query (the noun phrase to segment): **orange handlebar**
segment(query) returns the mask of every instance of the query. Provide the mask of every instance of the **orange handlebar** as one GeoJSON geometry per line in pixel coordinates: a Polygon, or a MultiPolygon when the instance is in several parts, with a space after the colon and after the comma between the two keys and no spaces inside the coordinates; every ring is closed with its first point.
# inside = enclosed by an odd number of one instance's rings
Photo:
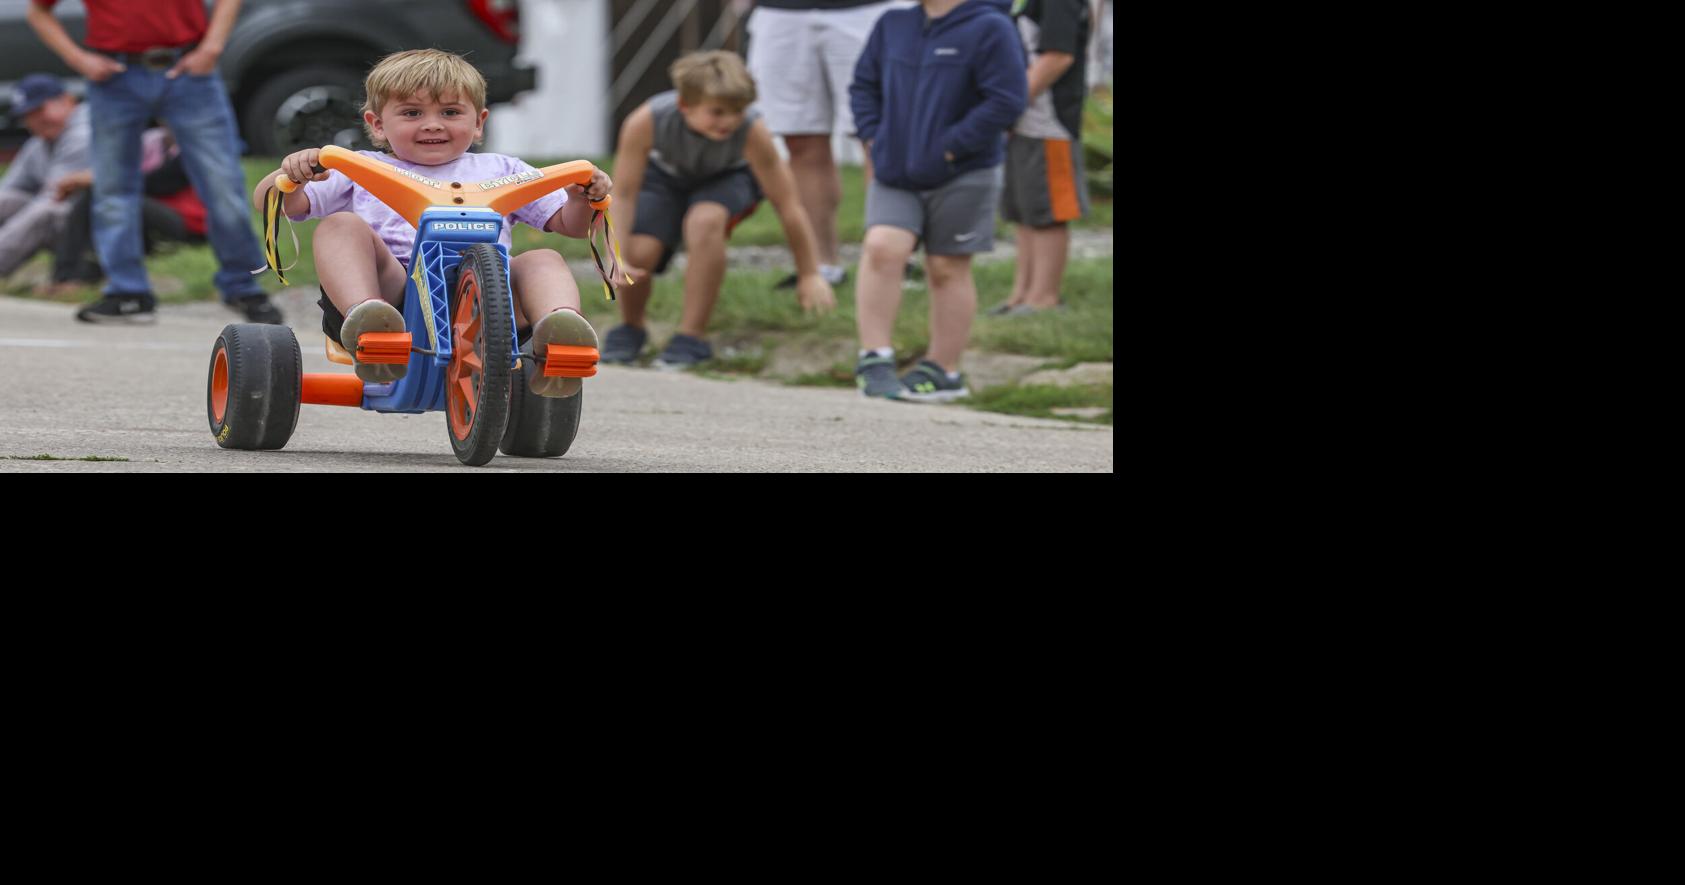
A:
{"type": "MultiPolygon", "coordinates": [[[[588,184],[597,170],[589,161],[580,160],[554,165],[535,171],[479,183],[445,182],[432,179],[336,146],[326,146],[320,150],[320,167],[341,171],[412,224],[418,226],[421,213],[430,208],[458,206],[491,209],[505,216],[563,186],[588,184]]],[[[276,187],[284,193],[293,193],[299,185],[283,173],[276,176],[276,187]]],[[[612,202],[612,195],[590,205],[595,209],[606,210],[612,202]]]]}

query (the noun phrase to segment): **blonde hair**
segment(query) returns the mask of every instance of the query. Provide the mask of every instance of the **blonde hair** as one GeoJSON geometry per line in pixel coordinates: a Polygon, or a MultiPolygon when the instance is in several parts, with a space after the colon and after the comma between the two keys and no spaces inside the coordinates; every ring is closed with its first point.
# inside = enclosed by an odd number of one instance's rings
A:
{"type": "MultiPolygon", "coordinates": [[[[485,109],[487,85],[484,77],[461,56],[434,49],[402,51],[385,57],[370,71],[365,80],[365,103],[362,110],[379,116],[386,102],[405,99],[424,92],[439,101],[448,93],[472,104],[476,114],[485,109]]],[[[366,125],[370,139],[381,150],[389,146],[376,137],[372,128],[366,125]]]]}
{"type": "Polygon", "coordinates": [[[669,69],[671,80],[678,91],[680,99],[688,105],[695,105],[709,99],[717,100],[734,111],[741,111],[756,100],[757,94],[755,83],[741,57],[730,51],[709,51],[689,54],[678,59],[669,69]]]}

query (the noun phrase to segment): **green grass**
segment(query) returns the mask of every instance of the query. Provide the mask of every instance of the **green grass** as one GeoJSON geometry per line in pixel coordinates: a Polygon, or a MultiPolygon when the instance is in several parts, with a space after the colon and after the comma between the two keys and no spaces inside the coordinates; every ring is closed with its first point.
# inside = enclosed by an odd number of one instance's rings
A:
{"type": "Polygon", "coordinates": [[[961,402],[971,407],[985,411],[1032,417],[1058,419],[1087,423],[1113,424],[1113,385],[1106,384],[1068,387],[1046,386],[1011,386],[990,388],[973,394],[961,402]],[[1052,411],[1057,408],[1105,408],[1105,413],[1093,419],[1059,415],[1052,411]]]}

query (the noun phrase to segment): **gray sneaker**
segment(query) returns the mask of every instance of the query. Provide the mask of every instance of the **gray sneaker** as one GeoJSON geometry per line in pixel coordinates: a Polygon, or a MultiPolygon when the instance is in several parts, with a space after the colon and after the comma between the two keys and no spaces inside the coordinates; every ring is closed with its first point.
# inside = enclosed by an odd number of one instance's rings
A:
{"type": "Polygon", "coordinates": [[[701,339],[679,333],[675,333],[657,360],[657,366],[664,369],[674,370],[690,368],[712,359],[712,347],[701,339]]]}
{"type": "Polygon", "coordinates": [[[858,361],[856,371],[856,380],[857,386],[865,397],[895,399],[901,397],[904,388],[896,373],[894,358],[874,355],[867,355],[858,361]]]}
{"type": "Polygon", "coordinates": [[[614,327],[607,332],[600,355],[600,363],[630,364],[636,360],[646,344],[648,335],[646,330],[622,324],[614,327]]]}
{"type": "Polygon", "coordinates": [[[956,380],[950,380],[946,371],[940,366],[929,360],[923,360],[899,380],[904,388],[900,395],[901,399],[917,402],[938,403],[948,402],[969,395],[963,374],[956,380]]]}

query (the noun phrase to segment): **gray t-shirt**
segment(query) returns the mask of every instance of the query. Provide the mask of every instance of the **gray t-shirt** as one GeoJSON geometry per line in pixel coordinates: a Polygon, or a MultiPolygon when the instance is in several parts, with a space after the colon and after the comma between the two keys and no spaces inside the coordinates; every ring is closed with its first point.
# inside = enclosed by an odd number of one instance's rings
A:
{"type": "Polygon", "coordinates": [[[750,128],[761,115],[751,106],[740,128],[726,142],[715,141],[690,129],[686,124],[678,106],[678,91],[669,91],[651,98],[649,102],[653,118],[654,142],[649,161],[668,174],[685,181],[701,181],[727,171],[747,166],[744,150],[750,128]]]}
{"type": "Polygon", "coordinates": [[[91,166],[91,126],[88,106],[84,103],[75,109],[58,139],[50,143],[36,136],[27,140],[0,182],[0,190],[16,190],[33,195],[54,198],[53,185],[61,178],[72,173],[87,171],[91,166]]]}

